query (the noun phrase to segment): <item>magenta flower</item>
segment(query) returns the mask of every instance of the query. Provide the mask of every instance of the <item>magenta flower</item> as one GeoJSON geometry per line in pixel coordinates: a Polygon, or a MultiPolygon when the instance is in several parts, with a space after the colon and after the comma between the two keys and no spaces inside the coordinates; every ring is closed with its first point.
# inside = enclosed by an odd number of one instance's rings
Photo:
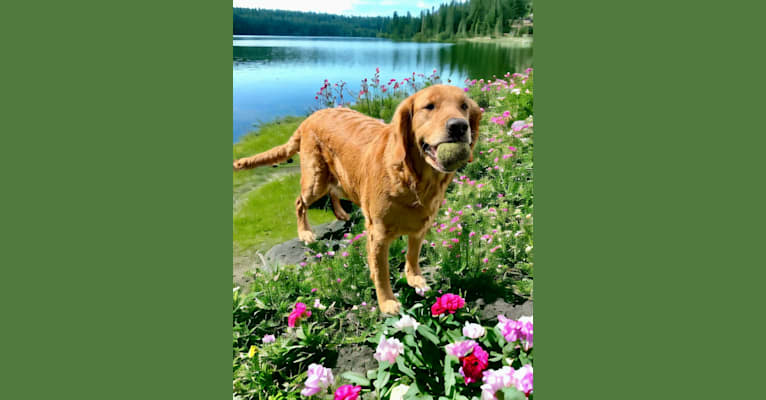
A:
{"type": "Polygon", "coordinates": [[[300,392],[304,396],[312,396],[320,392],[328,387],[333,383],[334,379],[331,369],[323,367],[322,365],[316,364],[310,364],[308,371],[308,377],[304,384],[304,389],[300,392]]]}
{"type": "Polygon", "coordinates": [[[308,310],[306,305],[301,302],[295,303],[295,305],[293,310],[288,317],[288,327],[294,327],[299,320],[303,318],[307,318],[311,316],[311,311],[308,310]]]}
{"type": "Polygon", "coordinates": [[[431,307],[432,316],[437,316],[446,313],[454,314],[456,310],[465,307],[465,300],[458,295],[447,293],[442,296],[437,298],[436,302],[431,307]]]}
{"type": "Polygon", "coordinates": [[[522,316],[518,321],[509,319],[502,315],[498,315],[499,324],[498,325],[504,338],[509,342],[522,341],[524,350],[527,351],[533,347],[533,317],[522,316]]]}
{"type": "Polygon", "coordinates": [[[338,387],[334,394],[334,400],[357,400],[357,399],[362,388],[361,386],[345,385],[338,387]]]}

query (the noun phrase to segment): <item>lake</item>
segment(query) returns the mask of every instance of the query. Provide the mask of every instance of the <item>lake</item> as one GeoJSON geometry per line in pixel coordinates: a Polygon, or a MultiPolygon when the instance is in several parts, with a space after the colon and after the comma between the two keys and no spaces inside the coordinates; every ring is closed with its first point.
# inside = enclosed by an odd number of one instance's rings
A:
{"type": "Polygon", "coordinates": [[[233,40],[233,138],[235,142],[244,134],[254,129],[254,125],[289,115],[306,115],[320,106],[314,97],[326,78],[333,83],[343,79],[352,93],[358,93],[361,79],[373,77],[376,68],[380,68],[381,83],[393,78],[400,79],[411,76],[413,72],[429,75],[436,69],[443,82],[463,87],[465,78],[479,79],[522,71],[532,65],[532,47],[509,47],[491,43],[462,42],[457,44],[401,42],[375,38],[264,36],[246,36],[234,35],[233,40]]]}

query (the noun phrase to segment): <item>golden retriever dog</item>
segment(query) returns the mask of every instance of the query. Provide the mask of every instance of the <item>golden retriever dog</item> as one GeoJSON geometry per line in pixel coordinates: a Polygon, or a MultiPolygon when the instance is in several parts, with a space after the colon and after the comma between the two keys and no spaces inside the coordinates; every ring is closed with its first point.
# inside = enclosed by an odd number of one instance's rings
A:
{"type": "Polygon", "coordinates": [[[391,289],[388,258],[390,242],[403,235],[408,236],[405,272],[408,284],[415,288],[427,287],[419,266],[419,255],[422,243],[444,199],[445,191],[455,172],[446,170],[437,157],[438,145],[456,141],[470,144],[470,160],[478,137],[481,109],[460,88],[446,85],[433,85],[419,91],[399,103],[390,125],[347,108],[322,109],[312,114],[298,128],[287,143],[262,153],[234,161],[234,170],[241,170],[283,162],[300,151],[301,193],[295,201],[298,237],[305,242],[313,242],[315,238],[307,218],[307,207],[329,192],[336,218],[346,220],[350,217],[341,207],[339,197],[345,197],[360,206],[366,221],[368,262],[381,312],[397,314],[400,306],[391,289]]]}

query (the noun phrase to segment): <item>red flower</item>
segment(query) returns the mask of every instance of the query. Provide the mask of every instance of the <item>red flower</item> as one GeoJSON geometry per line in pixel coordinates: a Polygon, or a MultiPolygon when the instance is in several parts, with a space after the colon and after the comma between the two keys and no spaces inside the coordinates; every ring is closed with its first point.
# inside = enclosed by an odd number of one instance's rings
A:
{"type": "Polygon", "coordinates": [[[432,316],[437,316],[448,312],[453,315],[457,309],[464,307],[465,303],[464,299],[457,295],[447,293],[437,299],[435,304],[433,304],[431,308],[432,316]]]}
{"type": "Polygon", "coordinates": [[[484,351],[478,344],[474,346],[472,353],[459,359],[462,364],[462,366],[459,371],[464,378],[465,384],[469,384],[473,382],[479,382],[482,380],[483,372],[488,366],[488,353],[484,351]]]}

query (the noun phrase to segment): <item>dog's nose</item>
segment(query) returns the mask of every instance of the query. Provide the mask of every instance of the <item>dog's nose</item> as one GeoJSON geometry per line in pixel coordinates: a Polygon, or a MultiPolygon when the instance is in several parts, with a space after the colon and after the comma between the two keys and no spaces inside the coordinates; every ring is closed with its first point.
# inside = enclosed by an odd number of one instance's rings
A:
{"type": "Polygon", "coordinates": [[[468,124],[466,120],[461,118],[452,118],[447,121],[446,125],[447,131],[450,137],[458,140],[463,139],[468,129],[468,124]]]}

